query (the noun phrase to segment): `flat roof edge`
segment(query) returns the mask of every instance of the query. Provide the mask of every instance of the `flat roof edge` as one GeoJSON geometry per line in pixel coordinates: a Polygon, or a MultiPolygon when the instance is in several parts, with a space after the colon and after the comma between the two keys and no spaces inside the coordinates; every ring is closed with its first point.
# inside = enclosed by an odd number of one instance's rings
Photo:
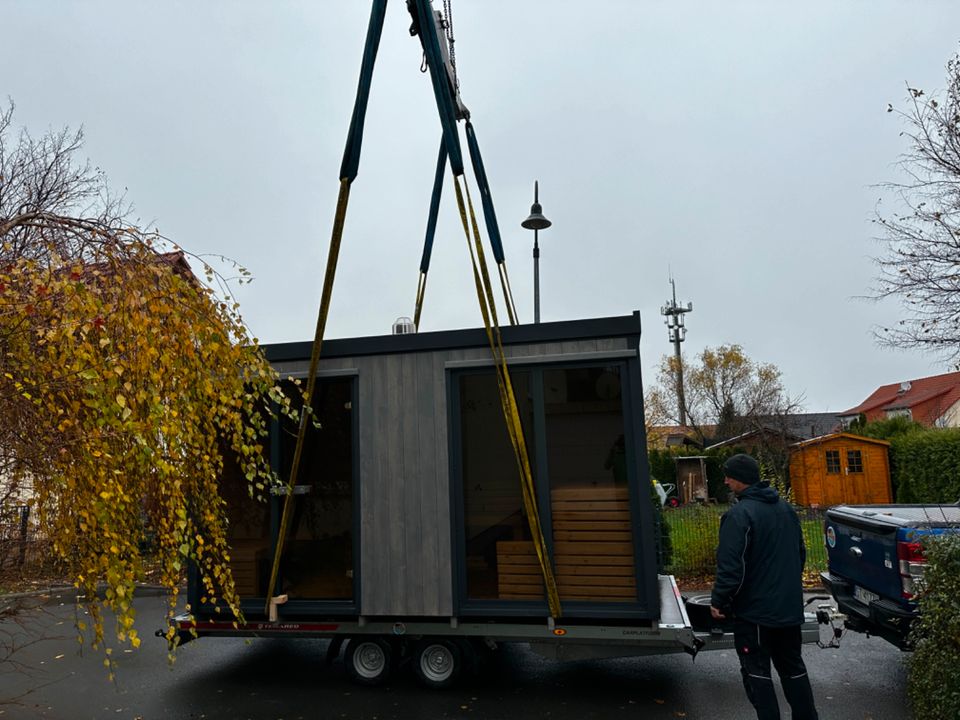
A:
{"type": "MultiPolygon", "coordinates": [[[[411,353],[463,348],[486,347],[488,343],[485,328],[481,328],[435,331],[422,333],[344,338],[324,340],[321,354],[321,358],[352,357],[370,355],[411,353]]],[[[634,311],[631,315],[603,317],[501,327],[504,346],[621,337],[636,337],[638,342],[641,334],[640,311],[634,311]]],[[[310,358],[312,351],[312,341],[266,344],[262,346],[267,359],[271,362],[293,361],[310,358]]]]}

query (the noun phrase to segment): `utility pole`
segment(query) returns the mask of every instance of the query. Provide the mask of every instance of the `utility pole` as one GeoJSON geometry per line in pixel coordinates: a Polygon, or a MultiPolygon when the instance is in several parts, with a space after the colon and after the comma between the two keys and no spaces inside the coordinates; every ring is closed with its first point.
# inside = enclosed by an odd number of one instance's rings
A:
{"type": "Polygon", "coordinates": [[[685,307],[677,303],[675,281],[671,276],[670,281],[672,289],[672,297],[661,308],[661,314],[665,316],[665,323],[668,328],[669,341],[673,343],[674,347],[677,370],[677,397],[680,425],[686,428],[687,422],[684,393],[683,367],[681,352],[681,344],[685,339],[686,330],[684,326],[684,314],[693,310],[692,302],[688,302],[685,307]]]}

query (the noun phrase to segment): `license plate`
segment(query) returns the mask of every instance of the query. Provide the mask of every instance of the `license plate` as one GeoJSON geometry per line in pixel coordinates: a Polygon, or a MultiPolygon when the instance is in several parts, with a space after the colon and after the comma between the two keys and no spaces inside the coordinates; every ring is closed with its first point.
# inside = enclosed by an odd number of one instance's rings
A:
{"type": "Polygon", "coordinates": [[[855,585],[853,593],[855,599],[868,606],[872,602],[878,600],[880,596],[876,593],[865,589],[855,585]]]}

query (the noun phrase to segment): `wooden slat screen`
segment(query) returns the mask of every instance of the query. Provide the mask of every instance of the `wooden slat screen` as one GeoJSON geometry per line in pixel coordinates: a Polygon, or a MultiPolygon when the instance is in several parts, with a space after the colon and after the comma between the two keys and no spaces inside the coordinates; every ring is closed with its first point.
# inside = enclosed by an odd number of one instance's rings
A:
{"type": "MultiPolygon", "coordinates": [[[[627,488],[565,488],[552,491],[554,554],[554,567],[561,599],[602,602],[626,602],[636,598],[636,587],[628,492],[627,488]]],[[[502,541],[497,543],[498,595],[501,599],[542,600],[544,596],[542,577],[532,541],[502,541]]]]}

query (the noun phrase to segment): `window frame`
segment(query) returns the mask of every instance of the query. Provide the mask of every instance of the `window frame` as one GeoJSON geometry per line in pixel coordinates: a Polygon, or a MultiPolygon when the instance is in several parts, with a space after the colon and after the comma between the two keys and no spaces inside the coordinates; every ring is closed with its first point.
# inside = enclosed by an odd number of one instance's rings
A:
{"type": "Polygon", "coordinates": [[[831,475],[838,475],[842,473],[842,468],[840,450],[836,449],[827,449],[825,452],[826,474],[831,475]],[[833,459],[834,463],[830,463],[833,459]]]}
{"type": "Polygon", "coordinates": [[[846,470],[847,474],[863,474],[864,470],[863,454],[861,449],[847,449],[847,457],[846,470]],[[854,467],[854,460],[855,458],[857,468],[854,467]]]}
{"type": "MultiPolygon", "coordinates": [[[[580,353],[568,359],[559,356],[522,362],[511,361],[509,366],[517,371],[530,371],[530,391],[533,402],[534,442],[535,455],[530,456],[538,479],[537,499],[547,552],[553,562],[551,490],[547,460],[545,403],[543,379],[544,371],[618,366],[621,380],[621,406],[627,455],[627,472],[634,552],[634,574],[637,581],[637,596],[626,602],[562,601],[564,613],[585,618],[624,617],[653,618],[659,609],[653,514],[649,492],[641,492],[640,475],[649,476],[638,352],[634,350],[628,353],[580,353]]],[[[469,374],[495,373],[493,363],[471,363],[467,364],[451,363],[446,367],[451,516],[453,601],[455,615],[463,616],[525,617],[538,614],[549,615],[546,601],[487,599],[470,598],[467,593],[466,541],[461,436],[460,378],[469,374]]]]}
{"type": "MultiPolygon", "coordinates": [[[[356,616],[359,612],[362,589],[361,558],[362,541],[360,515],[360,426],[359,397],[360,387],[359,374],[356,369],[321,371],[316,374],[316,382],[347,380],[351,382],[352,482],[352,514],[351,537],[353,581],[353,596],[350,600],[313,598],[292,599],[277,608],[279,616],[309,617],[314,616],[356,616]]],[[[270,564],[275,556],[285,495],[274,495],[270,501],[270,564]]],[[[274,406],[274,415],[271,421],[269,435],[271,468],[278,473],[281,466],[280,420],[277,415],[279,409],[274,406]]],[[[241,600],[241,611],[250,618],[263,615],[266,597],[249,597],[241,600]]],[[[198,596],[188,598],[193,607],[199,608],[199,582],[191,582],[190,587],[195,588],[198,596]]],[[[285,376],[304,380],[307,376],[306,372],[285,374],[285,376]]],[[[282,584],[282,572],[278,575],[277,588],[282,584]]],[[[195,566],[191,566],[191,572],[199,573],[195,566]]]]}

